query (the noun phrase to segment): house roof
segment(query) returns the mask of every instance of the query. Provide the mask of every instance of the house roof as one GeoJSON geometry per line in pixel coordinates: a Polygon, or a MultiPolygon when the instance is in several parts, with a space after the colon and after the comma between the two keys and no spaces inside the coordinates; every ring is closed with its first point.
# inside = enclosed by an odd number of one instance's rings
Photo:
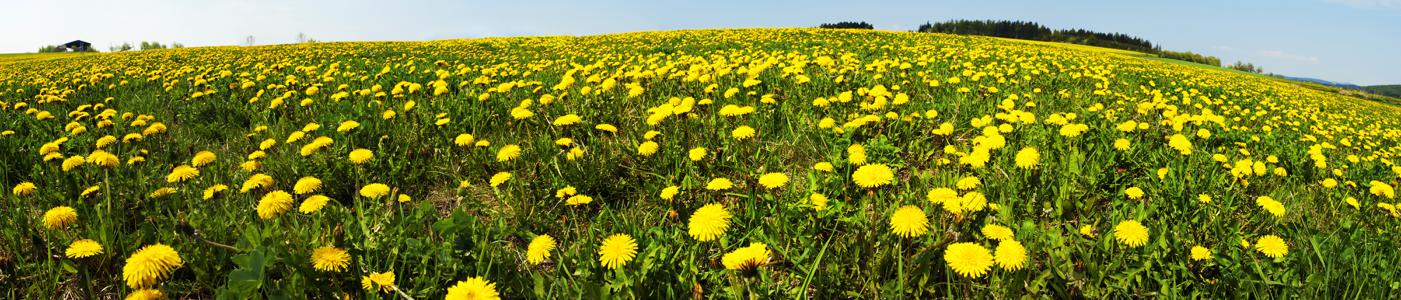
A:
{"type": "Polygon", "coordinates": [[[90,45],[90,43],[80,40],[75,40],[64,44],[62,44],[66,46],[71,45],[90,45]]]}

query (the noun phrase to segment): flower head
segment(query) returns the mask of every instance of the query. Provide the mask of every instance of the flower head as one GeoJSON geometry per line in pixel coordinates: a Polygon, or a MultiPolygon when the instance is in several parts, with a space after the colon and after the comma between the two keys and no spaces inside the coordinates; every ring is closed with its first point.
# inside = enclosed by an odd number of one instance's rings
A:
{"type": "Polygon", "coordinates": [[[1038,150],[1032,147],[1028,147],[1020,150],[1015,157],[1015,164],[1018,168],[1027,169],[1032,169],[1036,167],[1040,160],[1041,156],[1038,150]]]}
{"type": "Polygon", "coordinates": [[[889,222],[892,230],[895,234],[906,238],[922,236],[928,231],[928,220],[922,209],[914,205],[906,205],[897,209],[892,215],[889,222]]]}
{"type": "Polygon", "coordinates": [[[979,277],[986,273],[994,263],[994,257],[987,249],[980,245],[973,243],[962,242],[952,244],[947,247],[944,255],[944,259],[949,267],[961,276],[974,278],[979,277]]]}
{"type": "Polygon", "coordinates": [[[374,155],[373,151],[366,149],[362,148],[358,148],[351,151],[348,156],[348,160],[355,164],[362,164],[372,159],[373,159],[374,155]]]}
{"type": "Polygon", "coordinates": [[[264,195],[260,200],[256,208],[256,212],[261,219],[267,220],[278,216],[290,210],[294,199],[292,195],[284,191],[278,190],[264,195]]]}
{"type": "Polygon", "coordinates": [[[1191,260],[1198,261],[1211,259],[1213,257],[1212,252],[1210,249],[1204,247],[1197,245],[1199,246],[1193,246],[1190,250],[1191,260]]]}
{"type": "Polygon", "coordinates": [[[729,226],[732,215],[721,204],[713,203],[704,206],[694,212],[690,218],[688,228],[688,235],[699,241],[711,241],[716,239],[725,233],[729,226]]]}
{"type": "Polygon", "coordinates": [[[768,189],[772,189],[784,186],[788,181],[788,177],[783,173],[767,173],[759,178],[759,183],[763,186],[768,189]]]}
{"type": "Polygon", "coordinates": [[[391,188],[384,184],[377,183],[374,183],[363,186],[359,191],[359,194],[363,197],[374,199],[387,195],[391,192],[391,188]]]}
{"type": "Polygon", "coordinates": [[[537,265],[543,262],[551,256],[551,253],[556,246],[556,242],[555,239],[548,235],[539,235],[530,242],[527,248],[527,262],[533,265],[537,265]]]}
{"type": "Polygon", "coordinates": [[[1140,247],[1146,244],[1149,238],[1149,230],[1136,220],[1127,220],[1121,222],[1115,226],[1114,233],[1115,239],[1126,246],[1135,247],[1140,247]]]}
{"type": "Polygon", "coordinates": [[[1282,257],[1288,253],[1288,244],[1281,238],[1274,235],[1265,235],[1267,236],[1260,237],[1255,244],[1255,249],[1260,252],[1272,258],[1278,258],[1282,257]]]}
{"type": "Polygon", "coordinates": [[[143,247],[129,257],[124,264],[122,276],[128,286],[134,289],[152,287],[159,281],[171,275],[174,271],[184,265],[177,251],[169,246],[162,244],[155,244],[143,247]]]}
{"type": "Polygon", "coordinates": [[[638,247],[636,240],[626,234],[614,234],[603,241],[598,249],[600,264],[612,270],[625,265],[635,257],[638,247]]]}
{"type": "Polygon", "coordinates": [[[864,188],[872,188],[890,184],[893,182],[894,174],[891,168],[883,164],[872,164],[859,167],[852,175],[853,182],[864,188]]]}
{"type": "Polygon", "coordinates": [[[446,300],[496,300],[500,299],[499,294],[495,287],[495,284],[481,277],[474,277],[464,281],[458,281],[456,284],[449,288],[445,297],[446,300]]]}
{"type": "Polygon", "coordinates": [[[311,259],[314,268],[319,271],[334,272],[342,272],[349,264],[351,257],[345,250],[332,246],[323,246],[312,251],[311,259]]]}
{"type": "Polygon", "coordinates": [[[1000,242],[994,254],[996,264],[1003,269],[1008,270],[1018,270],[1024,267],[1028,257],[1024,246],[1016,240],[1007,239],[1000,242]]]}
{"type": "Polygon", "coordinates": [[[75,259],[89,257],[103,253],[103,247],[96,241],[89,239],[83,239],[72,242],[65,251],[65,256],[75,259]]]}
{"type": "Polygon", "coordinates": [[[386,293],[392,291],[395,287],[395,275],[393,271],[387,271],[389,272],[376,273],[372,273],[366,276],[362,276],[361,284],[364,289],[372,292],[378,290],[379,292],[386,293]]]}
{"type": "Polygon", "coordinates": [[[43,213],[42,222],[45,228],[50,229],[60,229],[75,224],[78,220],[78,216],[76,211],[74,208],[66,206],[57,206],[43,213]]]}
{"type": "Polygon", "coordinates": [[[715,178],[707,183],[706,189],[710,190],[715,191],[725,190],[730,188],[734,185],[729,179],[725,178],[715,178]]]}
{"type": "Polygon", "coordinates": [[[746,247],[740,248],[725,254],[722,258],[722,263],[728,270],[737,270],[741,271],[750,270],[767,265],[771,259],[772,253],[765,244],[755,242],[746,247]]]}

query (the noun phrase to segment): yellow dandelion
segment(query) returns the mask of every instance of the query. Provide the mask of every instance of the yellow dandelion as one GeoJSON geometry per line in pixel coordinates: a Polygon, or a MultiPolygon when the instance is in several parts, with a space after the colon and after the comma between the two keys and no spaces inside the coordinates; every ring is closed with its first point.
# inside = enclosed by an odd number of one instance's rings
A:
{"type": "Polygon", "coordinates": [[[729,270],[735,270],[739,271],[752,270],[767,265],[771,259],[772,253],[764,243],[752,242],[749,246],[740,248],[725,254],[722,258],[722,264],[729,270]]]}
{"type": "Polygon", "coordinates": [[[313,193],[321,189],[322,185],[322,181],[319,179],[311,176],[307,176],[299,179],[294,185],[294,193],[298,195],[303,195],[313,193]]]}
{"type": "Polygon", "coordinates": [[[689,219],[688,234],[695,239],[699,241],[711,241],[716,239],[723,235],[730,225],[730,219],[733,217],[723,205],[717,203],[713,203],[704,206],[696,210],[689,219]]]}
{"type": "Polygon", "coordinates": [[[1278,258],[1282,257],[1288,253],[1288,244],[1281,238],[1274,235],[1267,235],[1258,239],[1255,245],[1255,249],[1265,255],[1272,258],[1278,258]]]}
{"type": "Polygon", "coordinates": [[[65,251],[65,256],[74,259],[90,257],[103,253],[103,247],[96,241],[89,239],[80,239],[82,240],[77,240],[71,243],[65,251]]]}
{"type": "Polygon", "coordinates": [[[1137,187],[1128,187],[1123,193],[1130,199],[1140,199],[1144,196],[1145,192],[1141,189],[1137,187]]]}
{"type": "Polygon", "coordinates": [[[216,184],[211,186],[203,191],[203,199],[208,200],[212,199],[222,192],[227,190],[229,186],[222,184],[216,184]]]}
{"type": "Polygon", "coordinates": [[[198,152],[192,159],[190,164],[196,167],[201,167],[213,162],[218,158],[213,152],[207,151],[198,152]]]}
{"type": "Polygon", "coordinates": [[[388,195],[391,191],[390,187],[384,184],[377,183],[374,183],[363,186],[359,191],[359,194],[363,197],[374,199],[388,195]]]}
{"type": "Polygon", "coordinates": [[[604,267],[611,269],[616,269],[625,265],[635,257],[638,247],[636,240],[626,234],[614,234],[605,239],[598,248],[599,260],[604,267]]]}
{"type": "Polygon", "coordinates": [[[184,265],[177,251],[168,245],[160,244],[155,244],[143,247],[131,255],[125,262],[122,276],[127,285],[134,289],[152,287],[159,281],[171,275],[176,270],[184,265]]]}
{"type": "Polygon", "coordinates": [[[516,158],[520,156],[522,150],[520,146],[513,144],[509,144],[500,148],[497,153],[496,157],[498,162],[504,162],[509,161],[516,158]]]}
{"type": "Polygon", "coordinates": [[[1011,240],[1015,238],[1014,232],[1009,228],[1001,225],[993,224],[987,224],[981,228],[981,233],[985,236],[991,239],[1001,241],[1011,240]]]}
{"type": "Polygon", "coordinates": [[[305,199],[299,206],[298,211],[305,214],[308,214],[316,212],[323,208],[331,199],[329,197],[322,195],[314,195],[305,199]]]}
{"type": "Polygon", "coordinates": [[[26,196],[32,194],[37,188],[35,184],[31,182],[22,182],[13,187],[12,193],[17,196],[26,196]]]}
{"type": "Polygon", "coordinates": [[[922,236],[928,231],[928,220],[923,210],[917,206],[913,205],[906,205],[897,209],[892,215],[889,221],[892,230],[896,235],[907,238],[922,236]]]}
{"type": "Polygon", "coordinates": [[[551,253],[557,245],[555,239],[548,235],[539,235],[530,242],[527,248],[527,262],[533,265],[537,265],[542,263],[551,256],[551,253]]]}
{"type": "Polygon", "coordinates": [[[133,291],[124,298],[124,300],[156,300],[164,298],[164,294],[159,290],[155,289],[139,289],[133,291]]]}
{"type": "Polygon", "coordinates": [[[759,183],[767,189],[771,189],[778,188],[783,186],[787,183],[789,178],[783,173],[767,173],[759,178],[759,183]]]}
{"type": "Polygon", "coordinates": [[[733,130],[731,133],[732,137],[738,140],[742,140],[751,138],[755,136],[756,132],[754,128],[747,126],[741,125],[733,130]]]}
{"type": "Polygon", "coordinates": [[[653,141],[646,141],[638,146],[637,153],[641,155],[650,157],[656,153],[659,149],[659,144],[653,141]]]}
{"type": "Polygon", "coordinates": [[[67,206],[57,206],[45,212],[42,217],[42,223],[46,229],[60,229],[77,223],[78,217],[76,210],[74,208],[67,206]]]}
{"type": "Polygon", "coordinates": [[[689,150],[688,154],[688,158],[693,161],[699,161],[703,159],[707,155],[708,151],[705,147],[697,147],[689,150]]]}
{"type": "Polygon", "coordinates": [[[260,200],[256,208],[256,212],[261,219],[267,220],[278,216],[290,210],[294,199],[292,195],[284,191],[278,190],[264,195],[260,200]]]}
{"type": "Polygon", "coordinates": [[[932,204],[939,205],[944,203],[947,201],[954,201],[958,200],[959,196],[955,190],[948,188],[936,188],[929,191],[926,196],[927,200],[932,204]]]}
{"type": "Polygon", "coordinates": [[[715,191],[725,190],[730,188],[734,185],[729,179],[725,178],[715,178],[707,183],[706,189],[710,190],[715,191]]]}
{"type": "Polygon", "coordinates": [[[1211,250],[1207,248],[1198,245],[1194,246],[1190,249],[1190,254],[1191,260],[1195,261],[1199,261],[1212,259],[1213,255],[1211,250]]]}
{"type": "Polygon", "coordinates": [[[680,191],[678,186],[669,186],[661,190],[659,197],[665,200],[669,201],[674,199],[674,198],[680,191]]]}
{"type": "Polygon", "coordinates": [[[504,183],[512,178],[512,174],[508,172],[498,172],[492,176],[489,180],[489,184],[493,187],[497,187],[504,183]]]}
{"type": "Polygon", "coordinates": [[[1024,169],[1031,169],[1036,167],[1040,160],[1041,156],[1038,150],[1032,147],[1025,147],[1015,154],[1015,163],[1016,167],[1024,169]]]}
{"type": "Polygon", "coordinates": [[[1124,245],[1132,247],[1140,247],[1146,244],[1149,239],[1149,229],[1144,226],[1136,220],[1127,220],[1121,222],[1115,226],[1114,233],[1115,239],[1124,245]]]}
{"type": "Polygon", "coordinates": [[[883,164],[872,164],[859,167],[852,175],[853,182],[864,188],[872,188],[890,184],[893,182],[894,174],[891,168],[883,164]]]}
{"type": "Polygon", "coordinates": [[[314,268],[319,271],[328,272],[339,272],[344,271],[349,264],[351,257],[345,250],[332,246],[323,246],[312,251],[311,259],[314,268]]]}
{"type": "Polygon", "coordinates": [[[350,152],[348,156],[348,160],[357,165],[362,164],[372,159],[373,159],[374,155],[373,151],[366,149],[362,148],[358,148],[350,152]]]}
{"type": "Polygon", "coordinates": [[[500,296],[493,283],[481,277],[474,277],[464,281],[459,281],[448,289],[445,300],[499,300],[500,296]]]}
{"type": "Polygon", "coordinates": [[[819,162],[813,165],[814,170],[825,172],[833,172],[834,170],[834,166],[829,162],[819,162]]]}
{"type": "Polygon", "coordinates": [[[367,291],[373,292],[377,290],[382,293],[387,293],[393,291],[395,288],[395,275],[393,271],[387,271],[389,272],[376,273],[372,273],[366,276],[362,276],[361,283],[362,287],[367,291]]]}
{"type": "Polygon", "coordinates": [[[1000,268],[1011,271],[1022,269],[1025,265],[1028,258],[1025,247],[1016,240],[1007,239],[1001,241],[995,250],[994,257],[995,262],[1000,268]]]}
{"type": "Polygon", "coordinates": [[[958,274],[965,277],[975,278],[986,274],[994,263],[994,257],[987,249],[980,245],[974,243],[964,242],[950,244],[945,250],[944,259],[949,267],[951,268],[958,274]]]}
{"type": "Polygon", "coordinates": [[[1256,204],[1266,211],[1272,215],[1276,217],[1283,217],[1286,212],[1285,206],[1281,203],[1268,196],[1259,196],[1256,200],[1256,204]]]}

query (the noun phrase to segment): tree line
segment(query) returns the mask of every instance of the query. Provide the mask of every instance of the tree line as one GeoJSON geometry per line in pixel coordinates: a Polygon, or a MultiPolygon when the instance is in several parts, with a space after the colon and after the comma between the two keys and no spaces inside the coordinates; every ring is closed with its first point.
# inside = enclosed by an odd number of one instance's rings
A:
{"type": "Polygon", "coordinates": [[[936,23],[927,23],[918,27],[917,32],[991,36],[1020,39],[1069,43],[1127,50],[1153,54],[1166,58],[1186,61],[1221,67],[1220,58],[1189,52],[1167,51],[1145,39],[1121,33],[1104,33],[1081,29],[1051,29],[1038,23],[1027,21],[987,20],[954,20],[936,23]]]}

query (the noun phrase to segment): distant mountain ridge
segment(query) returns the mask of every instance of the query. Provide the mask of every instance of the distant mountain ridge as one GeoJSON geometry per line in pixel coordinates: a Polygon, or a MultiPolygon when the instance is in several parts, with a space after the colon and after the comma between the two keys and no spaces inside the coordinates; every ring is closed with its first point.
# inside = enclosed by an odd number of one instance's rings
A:
{"type": "Polygon", "coordinates": [[[1352,89],[1363,89],[1363,87],[1355,84],[1343,82],[1337,82],[1314,78],[1302,77],[1296,77],[1284,75],[1278,75],[1281,77],[1287,79],[1299,81],[1310,82],[1319,84],[1329,86],[1352,89]]]}
{"type": "Polygon", "coordinates": [[[1401,83],[1396,85],[1380,85],[1366,86],[1361,89],[1373,93],[1393,97],[1401,98],[1401,83]]]}

